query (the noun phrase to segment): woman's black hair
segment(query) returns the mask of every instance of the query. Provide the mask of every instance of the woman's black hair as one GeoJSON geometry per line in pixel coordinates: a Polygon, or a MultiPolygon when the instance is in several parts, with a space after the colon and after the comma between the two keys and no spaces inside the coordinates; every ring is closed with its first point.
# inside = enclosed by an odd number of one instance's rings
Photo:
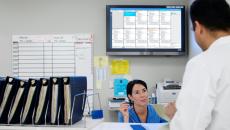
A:
{"type": "Polygon", "coordinates": [[[143,85],[147,90],[147,84],[142,80],[135,79],[137,80],[133,80],[128,83],[127,86],[126,91],[127,89],[127,96],[129,100],[129,104],[132,105],[133,105],[133,102],[129,99],[128,95],[132,95],[132,91],[135,84],[139,84],[143,85]]]}

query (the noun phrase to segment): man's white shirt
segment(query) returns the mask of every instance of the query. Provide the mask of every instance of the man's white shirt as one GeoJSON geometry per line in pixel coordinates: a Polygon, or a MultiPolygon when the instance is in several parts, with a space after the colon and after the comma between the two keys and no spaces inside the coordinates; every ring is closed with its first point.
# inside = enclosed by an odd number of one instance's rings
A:
{"type": "Polygon", "coordinates": [[[226,36],[220,38],[215,41],[211,45],[208,49],[197,56],[193,58],[187,63],[185,73],[184,73],[182,89],[177,99],[176,104],[177,111],[174,116],[170,123],[170,130],[230,130],[230,102],[229,104],[230,96],[230,36],[226,36]]]}

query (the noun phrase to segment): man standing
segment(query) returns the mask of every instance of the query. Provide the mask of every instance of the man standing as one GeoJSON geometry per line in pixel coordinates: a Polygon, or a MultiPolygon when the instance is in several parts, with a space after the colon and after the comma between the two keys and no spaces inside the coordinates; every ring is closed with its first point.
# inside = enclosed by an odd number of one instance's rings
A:
{"type": "Polygon", "coordinates": [[[202,48],[203,52],[197,56],[193,58],[187,63],[185,73],[184,73],[182,89],[178,97],[176,102],[176,106],[172,103],[168,104],[166,108],[166,112],[172,119],[170,123],[170,130],[230,130],[230,102],[229,104],[230,96],[230,8],[228,4],[225,0],[195,0],[192,4],[190,9],[190,13],[196,40],[199,46],[202,48]]]}

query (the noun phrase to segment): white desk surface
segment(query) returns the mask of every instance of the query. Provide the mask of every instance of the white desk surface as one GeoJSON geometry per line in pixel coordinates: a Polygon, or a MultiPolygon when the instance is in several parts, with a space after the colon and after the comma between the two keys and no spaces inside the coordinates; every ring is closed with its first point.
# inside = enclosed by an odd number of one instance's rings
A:
{"type": "MultiPolygon", "coordinates": [[[[125,130],[134,130],[129,126],[132,124],[139,124],[137,123],[114,123],[108,122],[105,122],[101,123],[91,130],[122,130],[120,129],[125,130]]],[[[138,123],[140,124],[147,130],[169,130],[168,125],[168,123],[138,123]]]]}
{"type": "Polygon", "coordinates": [[[90,130],[98,125],[103,122],[103,119],[93,119],[90,117],[86,117],[86,121],[85,122],[83,118],[82,120],[78,122],[73,125],[68,126],[66,125],[45,125],[47,126],[43,125],[5,125],[1,124],[0,126],[0,130],[90,130]]]}

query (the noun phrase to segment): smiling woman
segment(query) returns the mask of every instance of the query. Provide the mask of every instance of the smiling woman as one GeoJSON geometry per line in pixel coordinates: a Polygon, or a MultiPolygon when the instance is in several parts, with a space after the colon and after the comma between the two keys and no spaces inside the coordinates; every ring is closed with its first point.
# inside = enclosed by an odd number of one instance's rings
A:
{"type": "Polygon", "coordinates": [[[158,116],[156,112],[152,106],[148,104],[148,95],[147,86],[145,82],[141,80],[131,80],[127,85],[127,96],[129,100],[129,103],[122,103],[119,110],[121,111],[118,114],[118,121],[121,122],[140,123],[156,123],[167,122],[158,116]]]}

